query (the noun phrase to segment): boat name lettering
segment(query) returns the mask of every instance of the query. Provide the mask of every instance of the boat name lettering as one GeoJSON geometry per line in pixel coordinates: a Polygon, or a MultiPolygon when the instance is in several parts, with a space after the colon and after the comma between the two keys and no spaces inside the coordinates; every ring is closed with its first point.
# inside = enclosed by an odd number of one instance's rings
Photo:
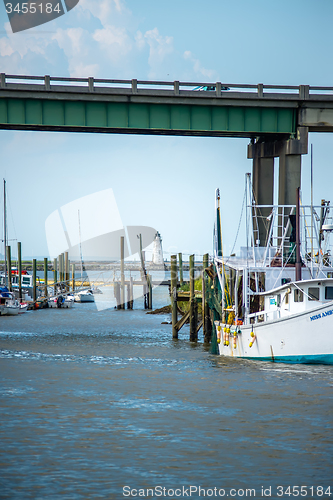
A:
{"type": "Polygon", "coordinates": [[[322,313],[320,313],[318,314],[310,317],[310,320],[313,321],[324,317],[329,316],[333,314],[333,309],[330,310],[322,313]]]}

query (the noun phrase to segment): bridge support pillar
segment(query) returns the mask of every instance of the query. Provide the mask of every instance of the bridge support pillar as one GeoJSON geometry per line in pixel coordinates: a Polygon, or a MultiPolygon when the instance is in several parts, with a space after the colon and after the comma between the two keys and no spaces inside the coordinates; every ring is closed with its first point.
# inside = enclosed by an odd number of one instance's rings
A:
{"type": "MultiPolygon", "coordinates": [[[[273,205],[274,199],[274,157],[262,158],[256,155],[253,159],[252,176],[252,181],[255,200],[257,205],[273,205]]],[[[265,246],[267,233],[266,228],[267,225],[266,220],[272,210],[269,208],[262,208],[259,213],[256,214],[256,228],[257,232],[256,237],[258,246],[265,246]]]]}
{"type": "MultiPolygon", "coordinates": [[[[296,189],[301,186],[301,155],[308,152],[308,127],[298,127],[297,132],[297,137],[291,139],[275,141],[270,141],[262,138],[248,145],[248,158],[253,159],[253,173],[252,178],[255,200],[257,205],[274,205],[274,158],[279,156],[279,186],[278,203],[282,205],[296,205],[296,189]]],[[[271,211],[271,208],[261,209],[261,214],[257,213],[257,218],[255,225],[260,246],[266,246],[267,230],[266,228],[267,224],[265,219],[271,211]]]]}
{"type": "Polygon", "coordinates": [[[298,187],[301,187],[301,155],[289,154],[285,154],[283,151],[279,156],[279,194],[278,201],[279,205],[296,205],[296,191],[298,187]]]}

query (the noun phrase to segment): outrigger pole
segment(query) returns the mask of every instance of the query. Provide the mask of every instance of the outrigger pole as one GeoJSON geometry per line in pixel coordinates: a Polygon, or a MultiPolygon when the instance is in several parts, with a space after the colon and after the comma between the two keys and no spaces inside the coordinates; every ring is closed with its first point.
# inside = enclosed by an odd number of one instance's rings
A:
{"type": "Polygon", "coordinates": [[[300,244],[301,244],[300,239],[300,188],[298,187],[296,191],[296,254],[295,275],[295,280],[297,281],[301,281],[302,277],[301,269],[301,265],[300,244]]]}
{"type": "Polygon", "coordinates": [[[4,189],[4,254],[5,274],[5,285],[6,287],[8,282],[7,279],[7,223],[6,204],[6,181],[7,180],[3,179],[4,189]]]}

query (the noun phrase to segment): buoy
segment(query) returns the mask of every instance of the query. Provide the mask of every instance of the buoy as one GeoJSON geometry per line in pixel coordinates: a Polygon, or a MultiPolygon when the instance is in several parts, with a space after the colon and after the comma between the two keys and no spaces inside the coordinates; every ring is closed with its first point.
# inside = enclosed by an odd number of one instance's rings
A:
{"type": "Polygon", "coordinates": [[[217,327],[217,343],[219,344],[221,341],[221,327],[219,324],[217,327]]]}
{"type": "Polygon", "coordinates": [[[251,335],[252,339],[249,345],[250,349],[252,347],[256,339],[256,337],[254,333],[255,332],[251,332],[251,335]]]}

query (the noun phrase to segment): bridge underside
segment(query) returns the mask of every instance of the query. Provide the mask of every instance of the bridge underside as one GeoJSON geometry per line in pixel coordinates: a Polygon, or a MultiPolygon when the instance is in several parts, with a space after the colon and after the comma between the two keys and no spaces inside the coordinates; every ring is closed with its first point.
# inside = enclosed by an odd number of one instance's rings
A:
{"type": "Polygon", "coordinates": [[[5,98],[0,100],[0,128],[3,129],[109,133],[150,134],[167,135],[226,137],[230,136],[237,137],[276,136],[280,138],[289,137],[296,133],[296,109],[276,107],[234,106],[149,103],[81,101],[70,100],[5,98]]]}

